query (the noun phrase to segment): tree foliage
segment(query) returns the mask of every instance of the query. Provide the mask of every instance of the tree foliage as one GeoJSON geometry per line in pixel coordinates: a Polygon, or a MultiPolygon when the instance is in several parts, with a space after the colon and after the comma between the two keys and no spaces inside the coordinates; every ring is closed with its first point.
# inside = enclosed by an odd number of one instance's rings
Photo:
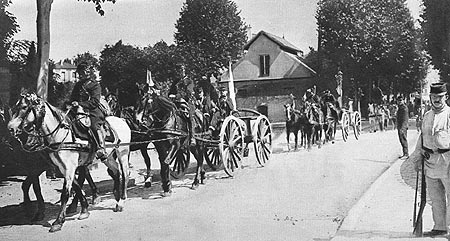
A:
{"type": "Polygon", "coordinates": [[[5,9],[11,4],[11,0],[0,0],[0,56],[0,65],[6,63],[7,53],[7,51],[11,42],[13,35],[19,31],[19,26],[16,21],[16,18],[8,11],[5,9]]]}
{"type": "MultiPolygon", "coordinates": [[[[50,17],[51,7],[54,0],[37,0],[37,43],[38,49],[37,53],[39,61],[39,71],[37,79],[37,94],[43,98],[47,100],[48,90],[48,84],[49,74],[49,70],[50,62],[49,64],[50,41],[50,17]]],[[[96,10],[99,14],[103,16],[104,12],[102,8],[102,4],[106,2],[111,2],[115,4],[116,0],[77,0],[79,1],[90,2],[94,4],[96,10]]]]}
{"type": "MultiPolygon", "coordinates": [[[[334,65],[335,73],[339,67],[344,72],[344,91],[354,91],[356,86],[364,88],[368,92],[373,83],[383,89],[385,93],[409,93],[418,87],[418,79],[424,77],[424,64],[425,58],[419,42],[420,36],[414,25],[413,20],[404,0],[383,1],[373,0],[321,0],[318,4],[317,17],[320,42],[320,53],[323,59],[329,59],[334,65]]],[[[330,82],[334,82],[334,76],[322,76],[330,82]]]]}
{"type": "Polygon", "coordinates": [[[174,88],[176,83],[181,79],[180,60],[176,46],[172,45],[168,45],[163,41],[158,42],[152,46],[150,45],[144,48],[137,47],[130,45],[124,44],[119,40],[115,45],[108,45],[101,51],[100,62],[100,73],[102,85],[111,91],[119,93],[119,100],[124,106],[133,105],[135,101],[129,96],[136,96],[136,84],[142,84],[147,82],[147,70],[151,71],[152,78],[158,89],[163,90],[163,94],[167,94],[170,90],[174,88]]]}
{"type": "Polygon", "coordinates": [[[234,2],[230,0],[211,0],[207,1],[195,0],[186,0],[180,13],[180,17],[176,24],[175,41],[181,52],[186,69],[186,73],[190,78],[198,80],[203,76],[209,76],[213,75],[218,76],[222,69],[227,68],[230,60],[235,60],[240,57],[243,45],[246,43],[247,37],[246,32],[247,26],[240,16],[240,12],[234,2]]]}
{"type": "Polygon", "coordinates": [[[152,73],[152,77],[154,81],[158,88],[164,92],[162,93],[166,95],[170,92],[176,92],[175,87],[181,78],[182,80],[181,61],[180,56],[177,47],[174,45],[168,45],[162,40],[151,46],[144,48],[145,55],[149,68],[152,73]]]}
{"type": "Polygon", "coordinates": [[[432,0],[423,0],[424,9],[421,16],[423,20],[421,24],[424,32],[425,48],[431,57],[431,61],[435,68],[436,68],[440,71],[441,79],[450,84],[450,15],[448,14],[450,10],[450,1],[432,0]]]}

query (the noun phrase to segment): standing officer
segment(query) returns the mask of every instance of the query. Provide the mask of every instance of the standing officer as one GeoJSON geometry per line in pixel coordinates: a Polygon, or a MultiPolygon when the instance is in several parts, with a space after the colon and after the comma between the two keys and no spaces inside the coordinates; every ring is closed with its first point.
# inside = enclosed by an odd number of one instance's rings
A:
{"type": "Polygon", "coordinates": [[[432,230],[424,233],[424,236],[431,236],[446,235],[450,224],[450,208],[448,208],[450,195],[450,179],[449,175],[450,149],[450,107],[446,105],[447,95],[447,89],[445,83],[432,83],[430,90],[430,97],[432,109],[425,113],[422,124],[422,133],[417,142],[416,147],[410,158],[416,165],[416,170],[421,169],[421,160],[424,160],[425,173],[428,192],[431,202],[434,225],[432,230]]]}
{"type": "Polygon", "coordinates": [[[95,141],[96,157],[102,161],[107,158],[105,150],[105,136],[103,128],[105,121],[105,117],[100,108],[101,88],[100,83],[96,80],[96,76],[93,68],[95,67],[83,62],[77,65],[77,71],[79,80],[74,86],[71,97],[72,105],[75,107],[79,105],[83,107],[83,109],[88,111],[91,122],[90,130],[91,130],[95,141]]]}
{"type": "Polygon", "coordinates": [[[408,108],[404,102],[403,98],[404,97],[400,96],[397,99],[398,108],[397,115],[397,126],[399,139],[402,147],[403,155],[399,158],[408,158],[409,155],[408,150],[407,136],[408,126],[409,115],[408,108]]]}

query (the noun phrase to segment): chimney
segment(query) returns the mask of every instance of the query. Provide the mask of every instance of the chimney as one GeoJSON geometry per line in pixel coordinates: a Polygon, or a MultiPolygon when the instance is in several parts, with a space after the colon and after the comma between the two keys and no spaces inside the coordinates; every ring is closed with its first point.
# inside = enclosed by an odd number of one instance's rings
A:
{"type": "Polygon", "coordinates": [[[252,33],[252,27],[249,25],[247,28],[247,34],[248,40],[247,41],[251,40],[254,36],[252,33]]]}

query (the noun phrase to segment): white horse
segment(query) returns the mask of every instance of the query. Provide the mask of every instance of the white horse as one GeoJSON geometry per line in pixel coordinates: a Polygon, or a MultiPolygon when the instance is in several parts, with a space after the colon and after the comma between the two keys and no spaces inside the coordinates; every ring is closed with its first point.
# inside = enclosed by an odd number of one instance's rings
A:
{"type": "MultiPolygon", "coordinates": [[[[51,226],[50,232],[60,231],[65,220],[67,203],[72,187],[72,183],[77,196],[80,197],[81,208],[82,207],[79,219],[85,219],[89,216],[87,200],[81,188],[82,183],[77,183],[74,179],[75,175],[75,171],[78,166],[86,166],[94,162],[95,156],[95,151],[92,146],[81,140],[75,137],[74,129],[77,120],[71,121],[64,112],[51,105],[33,93],[22,94],[14,108],[12,117],[8,124],[8,128],[11,132],[16,137],[25,132],[27,140],[22,142],[23,148],[32,151],[37,149],[41,150],[46,149],[49,153],[51,160],[59,169],[65,178],[63,188],[61,195],[61,208],[58,217],[51,226]]],[[[106,119],[110,127],[110,136],[115,140],[106,143],[108,158],[104,162],[107,166],[109,175],[113,178],[114,182],[113,192],[117,203],[113,211],[122,211],[124,202],[127,196],[126,191],[129,175],[129,145],[121,145],[118,143],[129,143],[131,138],[131,133],[129,128],[125,121],[117,117],[109,116],[106,119]]]]}

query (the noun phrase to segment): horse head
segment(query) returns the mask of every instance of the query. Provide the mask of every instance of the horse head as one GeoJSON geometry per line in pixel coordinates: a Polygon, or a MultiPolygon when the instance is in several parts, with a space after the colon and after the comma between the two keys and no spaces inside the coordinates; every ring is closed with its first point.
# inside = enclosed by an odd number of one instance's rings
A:
{"type": "Polygon", "coordinates": [[[293,110],[291,105],[290,104],[286,104],[284,105],[285,111],[285,113],[286,121],[289,122],[292,120],[292,111],[293,113],[292,109],[293,110]]]}
{"type": "Polygon", "coordinates": [[[105,99],[111,111],[111,114],[115,116],[120,116],[121,112],[121,107],[119,103],[117,95],[111,92],[105,96],[105,99]]]}
{"type": "Polygon", "coordinates": [[[12,113],[11,118],[7,125],[8,131],[9,129],[11,135],[23,143],[25,143],[24,148],[28,148],[35,147],[41,144],[42,142],[37,134],[38,130],[41,129],[46,111],[45,110],[45,102],[34,93],[23,93],[20,97],[16,104],[12,109],[12,113]]]}
{"type": "Polygon", "coordinates": [[[152,125],[157,125],[155,126],[161,127],[165,126],[169,124],[171,117],[175,115],[176,108],[175,104],[165,97],[159,95],[153,94],[147,94],[142,97],[140,106],[137,111],[137,116],[139,121],[148,127],[152,125]]]}

